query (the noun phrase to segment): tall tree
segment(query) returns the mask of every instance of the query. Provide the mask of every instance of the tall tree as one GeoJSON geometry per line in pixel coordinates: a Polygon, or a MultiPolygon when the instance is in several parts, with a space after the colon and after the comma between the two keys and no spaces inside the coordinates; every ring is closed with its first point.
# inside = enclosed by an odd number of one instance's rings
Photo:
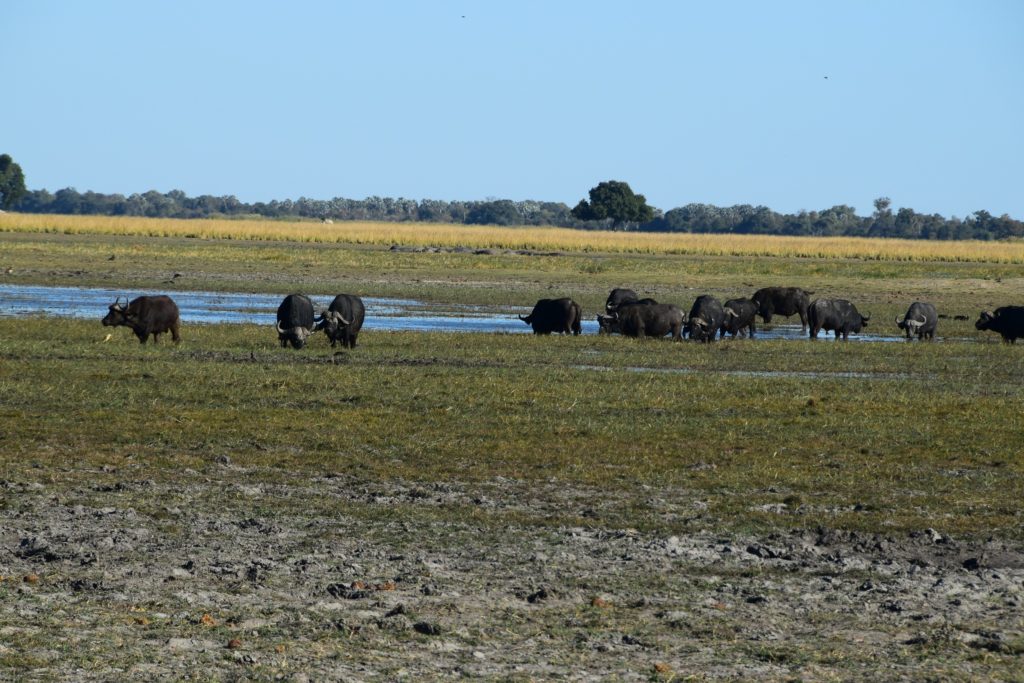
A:
{"type": "Polygon", "coordinates": [[[654,219],[654,209],[647,205],[645,197],[632,191],[628,183],[613,180],[600,183],[589,191],[590,201],[582,200],[571,212],[574,217],[583,221],[613,219],[613,227],[623,227],[631,223],[643,223],[654,219]]]}
{"type": "Polygon", "coordinates": [[[26,190],[24,177],[21,167],[7,154],[1,154],[0,159],[0,209],[7,210],[26,195],[26,190]]]}

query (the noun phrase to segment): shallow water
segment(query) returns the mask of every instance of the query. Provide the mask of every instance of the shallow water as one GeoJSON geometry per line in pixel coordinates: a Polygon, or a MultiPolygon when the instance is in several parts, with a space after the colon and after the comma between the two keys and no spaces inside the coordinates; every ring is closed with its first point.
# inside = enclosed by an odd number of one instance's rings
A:
{"type": "MultiPolygon", "coordinates": [[[[529,313],[528,307],[509,307],[509,314],[500,314],[485,307],[461,304],[427,304],[417,300],[363,297],[367,312],[364,330],[406,330],[460,332],[495,332],[528,333],[531,329],[515,316],[529,313]]],[[[163,294],[163,291],[130,291],[96,288],[25,286],[0,284],[0,316],[45,315],[101,320],[117,297],[163,294]]],[[[183,323],[245,323],[275,325],[276,311],[283,298],[281,294],[258,294],[180,291],[170,293],[178,306],[183,323]]],[[[326,308],[334,298],[333,294],[312,294],[314,306],[326,308]]],[[[597,333],[597,323],[584,321],[584,332],[597,333]]]]}
{"type": "MultiPolygon", "coordinates": [[[[407,330],[422,331],[530,333],[531,329],[516,317],[529,313],[530,307],[510,306],[501,312],[491,307],[464,304],[429,304],[418,300],[363,297],[367,312],[363,329],[388,331],[407,330]]],[[[109,306],[117,297],[162,294],[163,291],[132,291],[79,287],[52,287],[0,284],[0,318],[39,314],[101,320],[106,314],[109,306]]],[[[178,305],[183,323],[245,323],[274,325],[277,308],[284,294],[258,294],[178,291],[170,293],[178,305]]],[[[759,328],[754,339],[808,339],[797,324],[780,324],[769,329],[759,328]]],[[[866,333],[852,336],[850,341],[880,342],[896,342],[905,340],[902,336],[866,333]]],[[[316,307],[326,308],[333,299],[334,294],[311,294],[316,307]]],[[[584,334],[596,334],[598,330],[595,315],[583,318],[584,334]]],[[[833,335],[822,332],[818,342],[832,343],[833,335]]],[[[739,343],[751,343],[740,338],[739,343]]]]}

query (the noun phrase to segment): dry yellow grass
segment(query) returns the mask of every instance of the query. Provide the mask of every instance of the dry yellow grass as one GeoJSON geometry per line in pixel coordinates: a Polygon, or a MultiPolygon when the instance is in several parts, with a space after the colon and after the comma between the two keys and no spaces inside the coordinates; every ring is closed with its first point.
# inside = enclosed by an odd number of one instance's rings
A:
{"type": "Polygon", "coordinates": [[[555,251],[707,255],[718,256],[765,256],[819,258],[851,258],[868,260],[1024,263],[1024,242],[934,241],[832,237],[793,237],[775,236],[587,231],[548,227],[504,227],[422,223],[344,222],[329,224],[306,221],[231,220],[217,219],[189,220],[129,217],[82,216],[0,213],[0,232],[124,235],[267,241],[285,241],[416,246],[457,246],[555,251]]]}

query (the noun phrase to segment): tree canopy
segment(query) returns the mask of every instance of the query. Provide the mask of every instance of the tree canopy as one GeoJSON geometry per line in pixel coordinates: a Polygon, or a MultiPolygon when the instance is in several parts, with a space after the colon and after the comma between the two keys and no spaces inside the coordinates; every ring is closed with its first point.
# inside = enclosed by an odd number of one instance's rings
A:
{"type": "Polygon", "coordinates": [[[600,183],[589,191],[590,202],[582,199],[572,211],[572,215],[579,220],[587,221],[612,219],[613,227],[619,228],[632,224],[638,225],[650,221],[654,218],[654,209],[647,205],[645,197],[639,194],[635,194],[626,182],[612,180],[600,183]]]}
{"type": "Polygon", "coordinates": [[[24,177],[21,167],[7,154],[1,154],[0,159],[0,209],[7,210],[22,199],[27,194],[24,177]]]}
{"type": "Polygon", "coordinates": [[[663,213],[648,206],[643,195],[634,194],[626,182],[605,181],[590,191],[590,201],[581,201],[573,211],[561,202],[518,201],[490,198],[483,201],[418,200],[372,196],[362,200],[339,198],[324,200],[305,198],[246,203],[232,195],[191,197],[179,189],[164,193],[152,190],[127,196],[64,188],[53,193],[45,189],[26,191],[22,170],[7,154],[0,155],[0,208],[30,213],[196,218],[258,216],[273,220],[412,221],[437,223],[554,226],[582,229],[625,228],[656,232],[763,234],[807,236],[859,236],[949,240],[1024,239],[1024,221],[979,210],[964,218],[918,213],[904,206],[894,214],[889,197],[876,198],[872,216],[860,217],[852,206],[838,205],[822,210],[783,214],[764,206],[739,205],[724,207],[694,202],[663,213]]]}

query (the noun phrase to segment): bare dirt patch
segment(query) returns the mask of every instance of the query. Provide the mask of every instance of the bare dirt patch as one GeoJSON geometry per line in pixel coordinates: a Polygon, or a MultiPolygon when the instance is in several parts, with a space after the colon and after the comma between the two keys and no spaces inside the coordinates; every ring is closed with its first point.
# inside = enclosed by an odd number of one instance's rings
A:
{"type": "Polygon", "coordinates": [[[896,537],[819,528],[760,535],[723,534],[690,492],[649,487],[622,492],[622,500],[555,481],[539,485],[501,478],[484,484],[429,484],[365,479],[356,473],[330,473],[310,479],[238,466],[222,455],[202,471],[185,470],[169,481],[155,481],[137,464],[91,472],[41,468],[0,482],[4,502],[0,512],[0,672],[43,679],[178,678],[188,671],[205,678],[310,680],[474,677],[502,679],[665,680],[691,674],[710,679],[862,678],[919,680],[923,677],[1000,678],[1019,670],[1024,643],[1024,551],[1013,542],[956,540],[930,529],[896,537]],[[625,526],[611,510],[627,499],[638,501],[634,515],[689,519],[690,533],[666,536],[625,526]]]}

